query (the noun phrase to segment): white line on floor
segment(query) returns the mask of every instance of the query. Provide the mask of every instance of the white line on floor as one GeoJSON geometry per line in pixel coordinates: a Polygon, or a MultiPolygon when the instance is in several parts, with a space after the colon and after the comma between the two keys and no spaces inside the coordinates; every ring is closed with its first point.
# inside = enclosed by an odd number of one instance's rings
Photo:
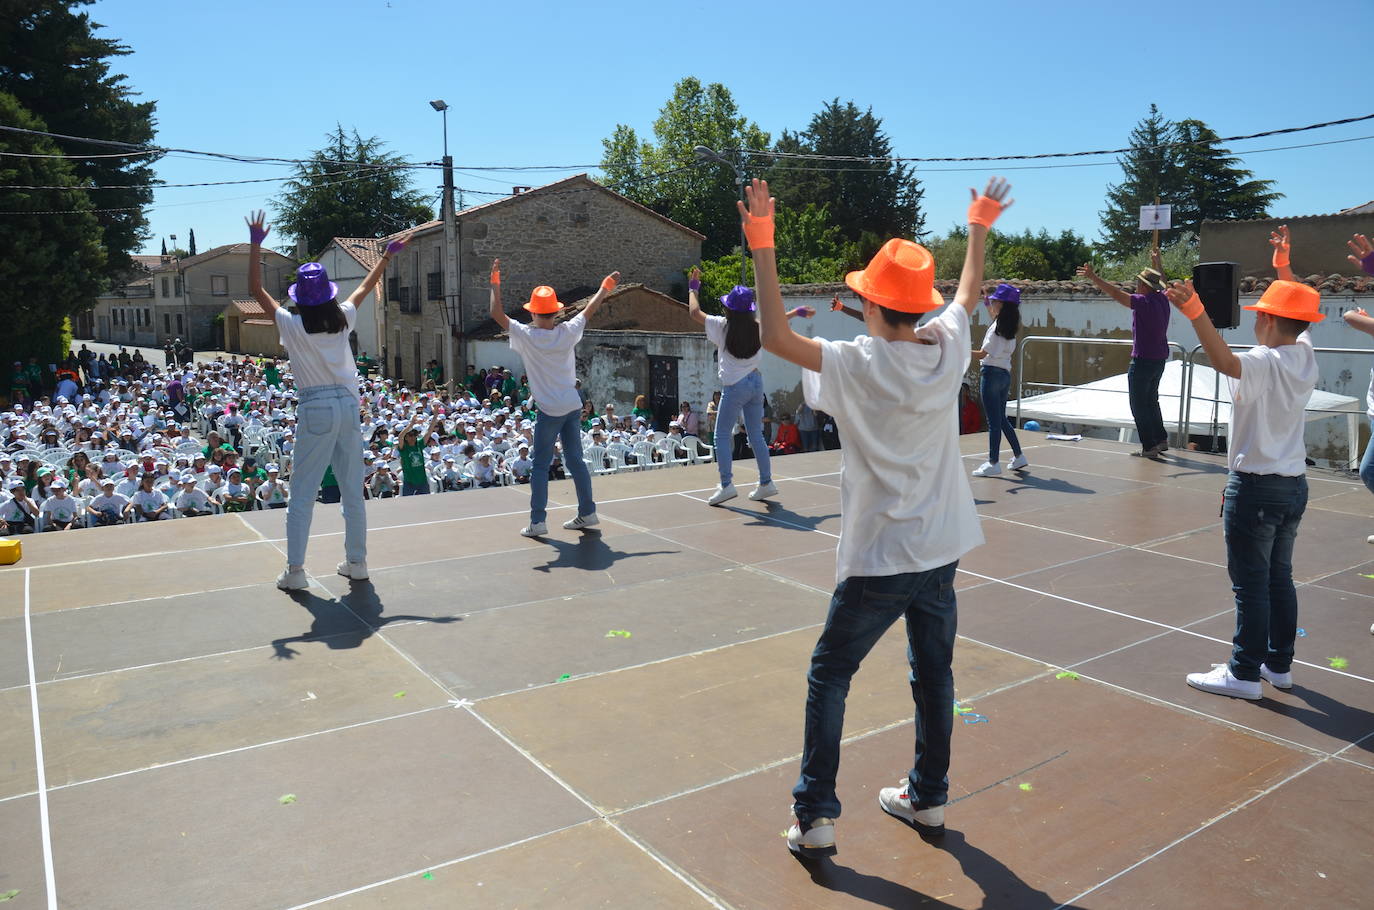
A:
{"type": "Polygon", "coordinates": [[[39,806],[47,900],[49,910],[56,910],[57,905],[46,776],[37,688],[31,617],[31,597],[30,592],[31,572],[27,567],[24,571],[24,611],[27,657],[37,777],[37,790],[39,806]]]}

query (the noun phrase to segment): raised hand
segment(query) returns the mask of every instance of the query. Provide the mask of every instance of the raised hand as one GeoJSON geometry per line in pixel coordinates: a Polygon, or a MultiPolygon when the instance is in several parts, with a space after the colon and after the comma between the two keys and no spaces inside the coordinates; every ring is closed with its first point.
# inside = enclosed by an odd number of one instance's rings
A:
{"type": "Polygon", "coordinates": [[[775,200],[770,196],[767,181],[756,178],[745,188],[746,202],[736,202],[750,250],[770,249],[774,247],[774,226],[775,200]]]}
{"type": "Polygon", "coordinates": [[[1374,245],[1364,234],[1356,234],[1346,243],[1352,254],[1347,257],[1353,263],[1358,266],[1367,274],[1374,275],[1374,245]]]}
{"type": "Polygon", "coordinates": [[[1281,225],[1274,231],[1270,231],[1269,242],[1273,248],[1272,261],[1273,267],[1277,269],[1289,266],[1290,262],[1290,239],[1289,230],[1286,225],[1281,225]]]}
{"type": "Polygon", "coordinates": [[[1002,177],[991,177],[982,195],[978,194],[976,190],[970,187],[971,203],[968,214],[969,223],[990,227],[1001,213],[1013,204],[1014,200],[1008,198],[1011,184],[1002,177]]]}
{"type": "Polygon", "coordinates": [[[250,243],[260,246],[262,242],[270,232],[270,226],[265,224],[265,215],[264,211],[260,210],[250,216],[245,217],[245,221],[249,227],[250,231],[250,243]]]}
{"type": "Polygon", "coordinates": [[[699,268],[695,266],[689,271],[689,277],[688,286],[690,291],[700,291],[701,283],[700,277],[701,273],[699,268]]]}
{"type": "Polygon", "coordinates": [[[500,260],[497,258],[493,260],[490,272],[490,284],[494,286],[499,286],[501,282],[500,269],[500,260]]]}
{"type": "Polygon", "coordinates": [[[620,279],[621,273],[618,271],[614,271],[603,279],[601,286],[602,289],[608,292],[614,290],[620,279]]]}
{"type": "Polygon", "coordinates": [[[1076,269],[1076,274],[1080,276],[1085,277],[1091,280],[1097,277],[1094,269],[1091,263],[1085,263],[1076,269]]]}
{"type": "Polygon", "coordinates": [[[401,237],[391,241],[387,245],[385,251],[386,255],[393,256],[405,248],[414,235],[414,231],[411,231],[401,237]]]}
{"type": "Polygon", "coordinates": [[[832,298],[831,305],[831,312],[837,312],[843,310],[843,305],[838,295],[836,295],[832,298]]]}
{"type": "Polygon", "coordinates": [[[802,305],[795,308],[787,313],[789,318],[795,317],[808,318],[812,318],[815,314],[815,309],[811,307],[802,305]]]}
{"type": "Polygon", "coordinates": [[[1204,312],[1204,307],[1193,286],[1192,280],[1186,281],[1176,281],[1166,290],[1166,294],[1171,304],[1177,308],[1189,320],[1195,319],[1204,312]]]}

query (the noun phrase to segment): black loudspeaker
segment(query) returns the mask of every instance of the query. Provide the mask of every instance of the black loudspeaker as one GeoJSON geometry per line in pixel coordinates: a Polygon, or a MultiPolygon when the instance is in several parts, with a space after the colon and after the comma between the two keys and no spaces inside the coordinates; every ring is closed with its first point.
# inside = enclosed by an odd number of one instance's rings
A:
{"type": "Polygon", "coordinates": [[[1207,314],[1217,329],[1236,328],[1240,323],[1239,284],[1239,265],[1234,262],[1208,262],[1195,264],[1192,274],[1193,286],[1203,304],[1207,314]]]}

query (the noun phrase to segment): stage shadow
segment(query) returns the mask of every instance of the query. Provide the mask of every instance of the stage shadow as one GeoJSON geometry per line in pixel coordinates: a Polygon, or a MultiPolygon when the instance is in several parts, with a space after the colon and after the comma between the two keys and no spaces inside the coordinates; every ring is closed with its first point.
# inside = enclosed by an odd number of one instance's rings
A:
{"type": "Polygon", "coordinates": [[[606,571],[621,560],[658,555],[672,555],[681,551],[665,550],[629,552],[615,549],[605,542],[599,531],[582,532],[575,543],[553,538],[539,538],[540,542],[556,550],[558,554],[546,564],[532,567],[537,571],[548,573],[560,568],[572,568],[587,571],[606,571]]]}
{"type": "Polygon", "coordinates": [[[764,504],[766,512],[762,515],[755,511],[738,507],[724,506],[729,510],[754,520],[745,522],[745,526],[770,526],[799,531],[815,531],[823,521],[842,517],[839,512],[822,515],[801,514],[770,500],[765,500],[764,504]]]}
{"type": "Polygon", "coordinates": [[[1000,475],[1010,481],[1005,491],[1010,495],[1015,495],[1026,490],[1032,490],[1076,494],[1095,494],[1097,490],[1077,485],[1058,477],[1044,477],[1029,473],[1022,473],[1012,472],[1008,474],[1000,475]]]}
{"type": "MultiPolygon", "coordinates": [[[[921,838],[933,848],[943,850],[958,861],[965,876],[983,892],[982,907],[988,910],[1054,910],[1062,905],[1059,900],[1030,886],[997,859],[969,843],[961,832],[948,828],[943,836],[921,838]]],[[[803,862],[814,882],[821,886],[877,906],[899,910],[910,908],[953,908],[957,906],[885,878],[860,872],[827,859],[803,862]]],[[[1066,905],[1066,910],[1082,910],[1075,905],[1066,905]]]]}
{"type": "MultiPolygon", "coordinates": [[[[1374,753],[1374,738],[1368,735],[1374,731],[1374,713],[1338,701],[1315,690],[1295,684],[1286,694],[1296,697],[1307,704],[1308,708],[1299,707],[1289,702],[1268,698],[1262,698],[1253,704],[1277,714],[1294,718],[1316,731],[1334,738],[1354,743],[1353,747],[1374,753]]],[[[1296,671],[1301,672],[1306,668],[1297,667],[1296,671]]]]}
{"type": "Polygon", "coordinates": [[[349,593],[338,600],[322,597],[309,590],[288,592],[291,599],[311,613],[312,621],[310,629],[303,634],[272,640],[275,659],[290,659],[300,653],[289,646],[294,643],[322,643],[332,650],[356,649],[377,630],[392,622],[416,622],[449,623],[461,621],[459,616],[434,617],[402,614],[386,616],[381,599],[371,581],[353,581],[349,593]]]}

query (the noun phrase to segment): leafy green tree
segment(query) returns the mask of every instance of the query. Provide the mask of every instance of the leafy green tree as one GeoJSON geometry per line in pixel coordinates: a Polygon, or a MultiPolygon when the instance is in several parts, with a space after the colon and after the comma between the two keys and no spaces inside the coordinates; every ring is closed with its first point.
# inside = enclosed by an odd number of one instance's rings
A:
{"type": "Polygon", "coordinates": [[[1218,144],[1218,135],[1198,119],[1186,119],[1175,125],[1175,141],[1181,143],[1176,150],[1180,189],[1173,203],[1173,228],[1199,235],[1202,221],[1261,218],[1266,215],[1270,206],[1284,195],[1273,190],[1274,181],[1254,179],[1251,171],[1238,167],[1240,160],[1218,144]]]}
{"type": "Polygon", "coordinates": [[[693,148],[700,144],[718,152],[739,149],[767,149],[770,136],[741,114],[728,88],[716,82],[705,86],[695,77],[680,79],[653,124],[654,142],[641,139],[632,127],[618,123],[611,137],[603,140],[602,180],[627,197],[704,234],[703,254],[709,259],[719,258],[738,244],[738,217],[735,204],[739,194],[734,171],[723,164],[698,161],[693,148]]]}
{"type": "Polygon", "coordinates": [[[1049,262],[1041,251],[1034,246],[1022,244],[1003,245],[996,256],[994,277],[1004,279],[1044,280],[1050,277],[1050,269],[1049,262]]]}
{"type": "MultiPolygon", "coordinates": [[[[132,52],[116,39],[96,36],[101,26],[78,8],[90,5],[93,0],[3,0],[0,4],[0,92],[9,92],[22,107],[41,119],[49,132],[143,145],[152,142],[155,134],[154,102],[136,102],[137,93],[127,84],[125,75],[110,72],[113,59],[132,52]]],[[[94,153],[108,153],[112,150],[82,142],[54,139],[55,152],[73,156],[70,164],[76,180],[83,185],[122,188],[97,190],[93,195],[106,256],[103,275],[108,281],[127,273],[132,265],[131,255],[149,236],[143,208],[152,201],[156,156],[88,157],[94,153]]],[[[53,211],[84,208],[75,194],[65,193],[51,199],[53,211]]]]}
{"type": "Polygon", "coordinates": [[[385,151],[384,143],[377,137],[362,138],[355,129],[349,135],[338,125],[327,137],[327,145],[313,152],[307,162],[296,166],[295,175],[271,203],[276,214],[275,226],[284,237],[303,238],[311,254],[320,252],[332,237],[381,237],[433,218],[433,210],[423,193],[414,190],[403,157],[385,151]]]}
{"type": "Polygon", "coordinates": [[[1146,247],[1152,235],[1139,229],[1139,208],[1143,205],[1153,204],[1157,198],[1161,203],[1175,203],[1181,195],[1181,184],[1177,153],[1168,145],[1176,139],[1174,124],[1161,114],[1153,103],[1148,115],[1137,124],[1130,134],[1130,150],[1117,159],[1123,170],[1122,182],[1108,187],[1106,198],[1107,208],[1101,213],[1102,233],[1102,249],[1110,256],[1125,257],[1146,247]]]}
{"type": "MultiPolygon", "coordinates": [[[[807,205],[826,206],[842,240],[860,243],[859,256],[866,261],[886,239],[896,236],[919,240],[926,234],[921,204],[923,191],[912,167],[896,162],[833,162],[777,157],[767,171],[771,191],[785,208],[800,208],[807,205]]],[[[814,115],[806,129],[799,133],[784,131],[774,148],[776,152],[884,159],[892,155],[891,143],[871,107],[862,111],[851,101],[841,104],[836,97],[814,115]]]]}
{"type": "MultiPolygon", "coordinates": [[[[21,157],[60,155],[57,143],[42,137],[0,131],[0,184],[9,187],[4,194],[6,212],[19,212],[0,217],[0,248],[7,250],[0,263],[0,365],[36,355],[46,364],[62,356],[62,332],[65,318],[89,306],[101,287],[106,262],[101,229],[88,194],[80,188],[75,163],[60,157],[21,157]],[[20,190],[14,186],[61,186],[72,190],[20,190]]],[[[29,130],[48,131],[48,125],[23,108],[14,96],[0,91],[0,122],[29,130]]]]}
{"type": "MultiPolygon", "coordinates": [[[[1191,276],[1192,268],[1199,262],[1198,239],[1195,234],[1184,232],[1167,243],[1161,243],[1161,263],[1167,279],[1186,279],[1191,276]]],[[[1109,281],[1124,282],[1132,281],[1139,272],[1151,265],[1148,247],[1125,257],[1109,259],[1095,263],[1095,269],[1100,276],[1109,281]]]]}

